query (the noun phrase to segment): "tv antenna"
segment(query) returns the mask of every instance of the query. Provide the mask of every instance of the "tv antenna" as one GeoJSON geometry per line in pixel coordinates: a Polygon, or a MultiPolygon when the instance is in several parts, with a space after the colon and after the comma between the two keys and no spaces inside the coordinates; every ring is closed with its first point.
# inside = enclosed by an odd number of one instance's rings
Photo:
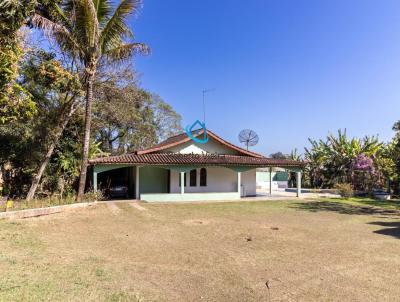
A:
{"type": "Polygon", "coordinates": [[[248,129],[243,129],[245,130],[240,131],[238,138],[239,138],[240,143],[245,144],[248,151],[248,147],[250,146],[254,146],[258,143],[259,139],[259,138],[256,132],[252,130],[248,129]]]}
{"type": "Polygon", "coordinates": [[[202,94],[203,106],[203,122],[204,124],[206,120],[205,107],[205,94],[211,92],[215,90],[213,87],[212,89],[208,89],[202,90],[202,94]]]}

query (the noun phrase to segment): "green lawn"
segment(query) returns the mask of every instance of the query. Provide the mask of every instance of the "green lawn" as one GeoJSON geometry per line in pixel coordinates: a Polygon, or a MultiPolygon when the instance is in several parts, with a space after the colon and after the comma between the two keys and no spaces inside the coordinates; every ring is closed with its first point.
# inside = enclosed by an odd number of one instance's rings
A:
{"type": "Polygon", "coordinates": [[[331,199],[331,201],[335,201],[340,202],[347,204],[361,206],[369,206],[378,207],[386,209],[389,209],[400,210],[400,200],[397,199],[393,200],[379,200],[368,198],[349,198],[347,199],[331,199]]]}
{"type": "Polygon", "coordinates": [[[342,213],[353,214],[367,214],[365,213],[373,214],[384,213],[382,214],[394,215],[399,214],[400,208],[400,200],[379,200],[368,198],[323,198],[321,199],[313,199],[306,203],[300,205],[298,206],[304,209],[314,211],[334,211],[342,213]]]}

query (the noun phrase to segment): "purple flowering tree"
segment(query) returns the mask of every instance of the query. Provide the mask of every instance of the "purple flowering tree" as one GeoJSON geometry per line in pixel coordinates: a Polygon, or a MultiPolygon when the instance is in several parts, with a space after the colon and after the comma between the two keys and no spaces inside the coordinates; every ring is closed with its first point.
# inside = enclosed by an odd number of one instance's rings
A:
{"type": "Polygon", "coordinates": [[[374,165],[374,160],[361,152],[354,160],[352,166],[352,175],[354,188],[357,190],[363,190],[361,191],[371,192],[373,187],[374,181],[373,181],[376,175],[374,165]]]}
{"type": "Polygon", "coordinates": [[[373,159],[369,157],[362,153],[355,158],[353,165],[353,170],[358,171],[373,172],[374,170],[374,165],[373,159]]]}

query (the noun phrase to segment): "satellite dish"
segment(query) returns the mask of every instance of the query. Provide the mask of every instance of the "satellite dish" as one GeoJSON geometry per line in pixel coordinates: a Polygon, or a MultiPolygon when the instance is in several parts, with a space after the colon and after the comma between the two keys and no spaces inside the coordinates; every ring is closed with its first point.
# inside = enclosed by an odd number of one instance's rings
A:
{"type": "Polygon", "coordinates": [[[258,143],[259,139],[259,138],[256,132],[252,130],[248,129],[245,129],[240,132],[238,137],[240,142],[241,143],[246,145],[247,151],[249,146],[254,146],[258,143]]]}

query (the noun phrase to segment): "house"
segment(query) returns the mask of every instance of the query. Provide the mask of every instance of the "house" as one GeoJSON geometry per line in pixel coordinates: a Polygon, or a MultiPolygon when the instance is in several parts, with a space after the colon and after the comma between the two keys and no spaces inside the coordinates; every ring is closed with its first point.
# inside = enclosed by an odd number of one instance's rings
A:
{"type": "MultiPolygon", "coordinates": [[[[256,196],[256,168],[263,168],[271,169],[277,167],[296,172],[298,179],[301,179],[301,171],[303,164],[297,161],[267,158],[257,153],[246,150],[228,142],[209,130],[201,129],[190,132],[190,136],[184,133],[171,137],[160,143],[150,148],[123,155],[103,157],[93,159],[89,162],[93,170],[92,185],[95,191],[102,189],[111,182],[122,184],[128,188],[129,197],[150,202],[157,201],[235,200],[244,196],[256,196]],[[206,143],[202,143],[199,139],[202,135],[207,137],[206,143]]],[[[297,195],[300,195],[300,182],[298,182],[297,195]]]]}

